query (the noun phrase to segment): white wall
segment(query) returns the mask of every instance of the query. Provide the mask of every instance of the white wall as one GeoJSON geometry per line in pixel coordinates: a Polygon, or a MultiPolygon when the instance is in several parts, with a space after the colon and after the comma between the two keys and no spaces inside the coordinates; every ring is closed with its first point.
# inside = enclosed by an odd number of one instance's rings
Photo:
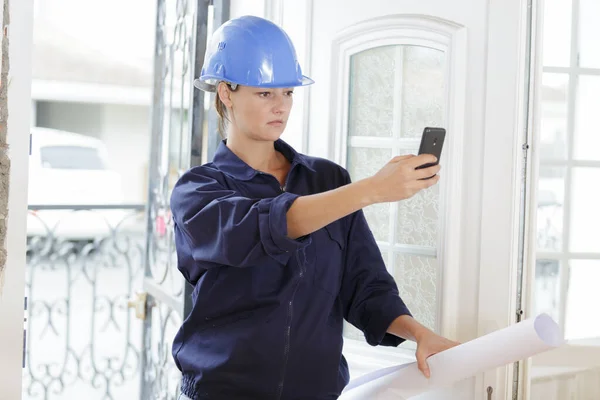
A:
{"type": "Polygon", "coordinates": [[[103,106],[95,104],[56,102],[38,101],[36,109],[36,120],[34,125],[44,127],[85,134],[98,138],[100,138],[103,131],[103,106]]]}
{"type": "Polygon", "coordinates": [[[37,126],[59,129],[89,135],[103,140],[108,149],[110,166],[121,174],[123,183],[124,203],[144,203],[147,195],[146,171],[150,152],[150,108],[145,106],[91,104],[56,102],[44,102],[37,103],[37,126]]]}
{"type": "Polygon", "coordinates": [[[10,46],[10,65],[8,94],[9,104],[8,138],[11,161],[8,221],[8,232],[6,245],[8,257],[5,271],[3,289],[0,300],[0,399],[17,400],[21,398],[23,347],[25,258],[27,195],[29,133],[31,107],[31,52],[22,50],[31,48],[32,30],[33,0],[10,1],[11,24],[9,32],[10,46]]]}

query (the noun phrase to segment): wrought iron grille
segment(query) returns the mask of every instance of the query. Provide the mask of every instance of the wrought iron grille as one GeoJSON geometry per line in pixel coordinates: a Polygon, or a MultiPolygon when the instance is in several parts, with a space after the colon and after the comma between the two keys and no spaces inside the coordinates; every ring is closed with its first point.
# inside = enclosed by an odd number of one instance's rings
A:
{"type": "Polygon", "coordinates": [[[148,293],[148,315],[143,332],[144,350],[142,357],[144,372],[142,378],[141,399],[175,400],[178,394],[181,376],[174,363],[171,353],[172,340],[188,311],[191,289],[176,268],[176,256],[170,214],[170,194],[177,179],[192,165],[200,164],[206,160],[206,149],[204,93],[194,89],[192,83],[195,77],[199,76],[206,48],[209,7],[214,8],[208,0],[159,0],[156,27],[154,90],[152,117],[152,136],[148,204],[147,233],[144,288],[148,293]],[[160,225],[155,221],[164,221],[166,225],[160,225]]]}
{"type": "Polygon", "coordinates": [[[128,308],[129,296],[142,286],[145,237],[145,217],[143,205],[123,206],[31,206],[29,207],[26,281],[27,317],[26,325],[27,339],[24,375],[23,399],[65,399],[69,398],[108,399],[139,398],[140,366],[142,342],[142,324],[128,308]]]}
{"type": "Polygon", "coordinates": [[[28,340],[24,381],[24,398],[48,400],[74,398],[176,400],[181,376],[171,356],[172,339],[189,311],[191,288],[177,271],[169,201],[171,190],[181,174],[191,166],[200,164],[211,158],[218,141],[214,112],[205,110],[205,94],[192,86],[193,79],[198,76],[203,63],[208,32],[229,18],[229,0],[157,0],[157,8],[151,143],[148,201],[147,207],[76,206],[30,207],[33,231],[28,241],[27,294],[29,301],[29,313],[27,322],[28,340]],[[128,307],[129,298],[139,290],[147,294],[144,322],[139,321],[128,307]],[[101,216],[105,225],[73,222],[74,216],[101,216]],[[96,233],[87,236],[84,227],[96,233]]]}

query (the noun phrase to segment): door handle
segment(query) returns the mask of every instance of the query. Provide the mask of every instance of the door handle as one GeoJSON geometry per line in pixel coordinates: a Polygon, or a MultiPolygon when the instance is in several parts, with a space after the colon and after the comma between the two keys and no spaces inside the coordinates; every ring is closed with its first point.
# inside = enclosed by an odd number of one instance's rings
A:
{"type": "Polygon", "coordinates": [[[146,320],[146,310],[147,292],[141,292],[137,293],[135,297],[129,300],[127,304],[128,308],[132,308],[135,309],[135,314],[138,319],[142,320],[146,320]]]}

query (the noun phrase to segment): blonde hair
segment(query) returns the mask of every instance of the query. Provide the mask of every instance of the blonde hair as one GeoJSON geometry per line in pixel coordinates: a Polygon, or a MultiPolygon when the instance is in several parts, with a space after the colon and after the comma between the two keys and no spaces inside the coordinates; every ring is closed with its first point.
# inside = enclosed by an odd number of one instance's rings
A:
{"type": "MultiPolygon", "coordinates": [[[[215,109],[217,113],[218,117],[218,131],[222,138],[225,138],[226,134],[226,124],[231,122],[228,116],[228,112],[226,107],[220,98],[218,90],[215,95],[215,109]]],[[[222,82],[227,85],[230,91],[235,92],[239,87],[239,85],[233,85],[227,82],[222,82]]],[[[220,83],[217,84],[217,88],[220,83]]]]}

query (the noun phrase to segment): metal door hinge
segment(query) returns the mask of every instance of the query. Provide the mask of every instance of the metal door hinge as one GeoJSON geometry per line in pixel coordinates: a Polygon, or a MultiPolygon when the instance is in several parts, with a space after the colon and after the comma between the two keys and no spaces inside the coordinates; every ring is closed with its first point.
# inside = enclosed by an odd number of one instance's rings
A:
{"type": "Polygon", "coordinates": [[[27,315],[28,309],[28,299],[26,296],[24,299],[24,318],[23,337],[23,341],[22,362],[22,369],[26,368],[27,343],[27,327],[28,313],[27,315]]]}

